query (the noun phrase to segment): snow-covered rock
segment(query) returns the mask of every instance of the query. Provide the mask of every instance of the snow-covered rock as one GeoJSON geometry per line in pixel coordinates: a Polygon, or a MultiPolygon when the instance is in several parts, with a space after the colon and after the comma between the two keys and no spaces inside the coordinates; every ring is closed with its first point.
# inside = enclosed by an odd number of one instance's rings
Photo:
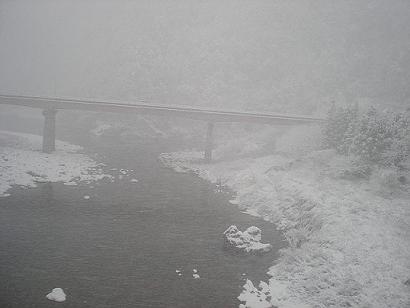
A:
{"type": "Polygon", "coordinates": [[[66,299],[66,295],[63,290],[64,289],[58,288],[54,288],[51,292],[46,295],[46,298],[52,301],[60,302],[64,302],[66,299]]]}
{"type": "Polygon", "coordinates": [[[257,252],[269,252],[272,248],[271,244],[267,244],[261,243],[261,230],[254,226],[250,227],[243,232],[238,229],[235,225],[231,225],[224,233],[225,239],[225,243],[228,247],[240,250],[248,253],[252,252],[256,253],[257,252]]]}

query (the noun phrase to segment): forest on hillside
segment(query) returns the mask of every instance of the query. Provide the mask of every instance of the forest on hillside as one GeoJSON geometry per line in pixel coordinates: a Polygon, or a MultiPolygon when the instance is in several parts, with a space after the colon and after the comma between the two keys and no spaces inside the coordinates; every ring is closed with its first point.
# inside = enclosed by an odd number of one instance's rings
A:
{"type": "Polygon", "coordinates": [[[133,101],[140,100],[158,104],[172,104],[233,109],[323,114],[328,110],[330,103],[372,105],[403,110],[410,105],[410,61],[408,33],[410,33],[410,5],[408,1],[237,1],[179,1],[175,3],[147,1],[120,1],[87,1],[79,6],[77,1],[1,1],[0,6],[0,63],[0,93],[133,101]]]}

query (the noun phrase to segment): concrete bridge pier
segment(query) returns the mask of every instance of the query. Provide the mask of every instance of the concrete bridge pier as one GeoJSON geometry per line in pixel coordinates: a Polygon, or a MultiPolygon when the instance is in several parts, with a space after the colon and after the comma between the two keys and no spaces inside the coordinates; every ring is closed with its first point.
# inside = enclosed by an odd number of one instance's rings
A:
{"type": "Polygon", "coordinates": [[[213,135],[214,123],[212,122],[208,122],[207,127],[207,131],[205,149],[205,153],[204,158],[206,163],[210,163],[212,161],[212,157],[213,139],[213,135]]]}
{"type": "Polygon", "coordinates": [[[57,110],[54,108],[48,108],[43,110],[43,114],[45,119],[44,123],[43,134],[43,140],[42,149],[44,153],[51,153],[55,151],[55,122],[57,110]]]}

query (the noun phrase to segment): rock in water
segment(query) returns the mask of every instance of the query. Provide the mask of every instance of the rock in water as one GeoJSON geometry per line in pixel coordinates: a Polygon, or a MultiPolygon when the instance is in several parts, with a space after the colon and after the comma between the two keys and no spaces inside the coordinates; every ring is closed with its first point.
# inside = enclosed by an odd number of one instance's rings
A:
{"type": "Polygon", "coordinates": [[[243,232],[247,234],[252,238],[252,240],[259,242],[261,241],[261,231],[258,227],[252,226],[245,230],[247,231],[243,232]]]}
{"type": "Polygon", "coordinates": [[[225,243],[228,247],[232,248],[249,253],[258,253],[267,252],[271,250],[272,248],[271,244],[267,244],[261,243],[261,230],[254,226],[250,227],[243,232],[238,229],[235,225],[231,225],[224,233],[225,239],[225,243]]]}
{"type": "Polygon", "coordinates": [[[66,299],[66,295],[62,289],[60,288],[54,288],[50,293],[46,295],[46,298],[52,301],[60,302],[64,302],[66,299]]]}

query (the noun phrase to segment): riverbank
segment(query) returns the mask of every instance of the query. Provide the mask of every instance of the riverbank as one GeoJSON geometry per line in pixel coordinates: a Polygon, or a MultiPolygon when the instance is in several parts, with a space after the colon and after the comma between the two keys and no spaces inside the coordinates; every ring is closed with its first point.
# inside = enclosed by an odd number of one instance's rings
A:
{"type": "Polygon", "coordinates": [[[35,187],[37,183],[50,182],[62,182],[66,185],[76,185],[81,182],[88,182],[97,181],[111,176],[104,174],[102,170],[103,165],[98,163],[86,155],[78,153],[83,149],[79,146],[60,141],[56,141],[56,152],[51,154],[46,154],[41,151],[42,141],[42,137],[37,135],[18,133],[7,131],[0,131],[0,197],[10,196],[7,191],[14,186],[35,187]]]}
{"type": "Polygon", "coordinates": [[[347,177],[351,162],[332,151],[321,151],[313,151],[301,157],[293,158],[288,155],[273,155],[254,158],[245,158],[208,164],[201,163],[202,152],[182,152],[162,154],[160,158],[163,164],[179,172],[192,172],[209,181],[227,186],[237,192],[237,197],[232,202],[251,215],[259,216],[273,223],[284,233],[289,246],[281,250],[281,258],[267,271],[271,278],[266,282],[247,281],[239,298],[246,307],[407,307],[410,303],[410,287],[405,283],[410,277],[410,196],[408,186],[388,187],[389,170],[380,170],[371,180],[355,179],[347,177]]]}

